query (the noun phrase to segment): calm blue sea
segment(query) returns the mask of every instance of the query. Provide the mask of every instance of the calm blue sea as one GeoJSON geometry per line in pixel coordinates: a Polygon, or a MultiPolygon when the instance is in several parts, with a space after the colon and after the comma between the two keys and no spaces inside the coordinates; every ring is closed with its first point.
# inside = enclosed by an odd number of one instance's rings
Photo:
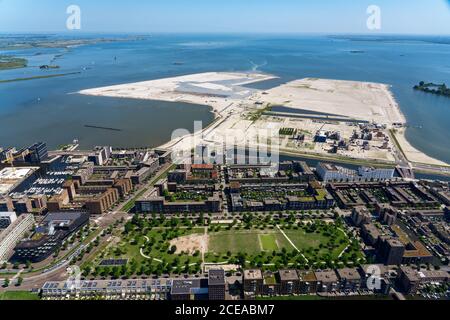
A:
{"type": "Polygon", "coordinates": [[[125,42],[102,43],[65,49],[31,49],[6,52],[0,50],[0,54],[15,54],[29,58],[30,64],[29,68],[0,72],[0,80],[55,73],[80,72],[80,74],[56,78],[6,83],[0,83],[0,145],[26,145],[38,140],[47,141],[51,147],[70,142],[75,138],[79,139],[84,148],[106,143],[115,146],[156,146],[168,140],[173,129],[178,128],[192,129],[194,120],[202,120],[207,124],[214,118],[208,107],[147,101],[87,97],[72,93],[83,89],[207,71],[259,71],[274,74],[281,79],[262,86],[274,85],[302,77],[319,77],[337,79],[382,82],[392,85],[392,90],[411,127],[407,132],[407,138],[415,147],[434,157],[450,163],[450,99],[413,91],[412,86],[422,80],[450,84],[450,37],[395,37],[248,35],[154,35],[144,40],[125,42]],[[123,131],[114,132],[85,128],[85,124],[117,128],[123,131]],[[41,72],[37,66],[42,64],[57,64],[61,69],[41,72]]]}

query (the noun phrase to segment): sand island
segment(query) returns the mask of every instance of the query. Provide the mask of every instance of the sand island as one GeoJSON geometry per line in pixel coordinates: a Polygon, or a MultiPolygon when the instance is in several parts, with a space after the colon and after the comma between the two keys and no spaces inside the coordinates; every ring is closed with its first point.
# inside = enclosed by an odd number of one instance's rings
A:
{"type": "Polygon", "coordinates": [[[221,143],[220,136],[227,135],[236,130],[236,140],[244,142],[246,136],[257,130],[270,128],[280,133],[279,146],[281,153],[293,155],[365,162],[373,164],[396,164],[422,170],[437,171],[449,173],[448,164],[428,156],[412,147],[404,136],[406,120],[392,94],[389,85],[376,83],[308,78],[292,81],[267,90],[261,90],[250,88],[249,84],[275,79],[273,75],[253,73],[210,72],[163,79],[84,90],[79,93],[88,95],[181,102],[211,106],[216,116],[216,121],[201,132],[173,140],[161,147],[191,149],[194,137],[208,144],[221,143]]]}

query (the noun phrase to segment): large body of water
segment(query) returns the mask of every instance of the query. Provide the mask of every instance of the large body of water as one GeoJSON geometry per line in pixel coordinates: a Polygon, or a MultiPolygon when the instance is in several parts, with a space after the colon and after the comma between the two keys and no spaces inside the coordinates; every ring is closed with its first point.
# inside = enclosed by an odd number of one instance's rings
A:
{"type": "Polygon", "coordinates": [[[29,49],[5,52],[27,57],[31,66],[25,69],[0,71],[0,80],[55,73],[81,72],[76,74],[64,77],[5,83],[0,83],[0,146],[24,146],[39,140],[47,141],[50,147],[68,143],[77,138],[82,146],[87,148],[97,145],[130,146],[157,146],[169,140],[173,129],[180,128],[192,129],[194,120],[202,120],[206,125],[212,121],[213,116],[208,107],[183,104],[81,96],[73,93],[83,89],[208,71],[259,71],[273,74],[282,78],[269,84],[273,85],[304,77],[316,77],[336,79],[380,82],[390,84],[394,94],[411,127],[407,132],[407,138],[413,146],[433,157],[450,163],[450,129],[450,99],[414,91],[411,87],[421,81],[450,84],[450,38],[382,37],[375,38],[314,36],[214,35],[155,35],[145,40],[93,44],[67,49],[29,49]],[[51,63],[61,66],[59,70],[41,71],[36,66],[49,63],[56,56],[56,60],[51,63]],[[110,131],[88,128],[84,125],[92,125],[117,128],[122,131],[110,131]]]}

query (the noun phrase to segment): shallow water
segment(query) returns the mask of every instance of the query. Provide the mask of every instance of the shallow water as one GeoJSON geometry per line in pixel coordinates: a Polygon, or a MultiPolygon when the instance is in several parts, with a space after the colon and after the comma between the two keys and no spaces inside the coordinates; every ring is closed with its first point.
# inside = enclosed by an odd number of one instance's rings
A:
{"type": "Polygon", "coordinates": [[[407,131],[407,137],[413,146],[426,153],[443,161],[450,162],[450,150],[448,142],[450,138],[450,99],[415,91],[411,88],[420,81],[445,82],[450,83],[450,41],[430,41],[431,38],[413,38],[375,39],[334,38],[323,36],[280,36],[248,35],[244,36],[218,35],[155,35],[146,40],[95,44],[69,49],[41,49],[19,50],[14,52],[30,59],[32,65],[49,63],[57,54],[64,54],[51,62],[62,67],[56,70],[42,71],[35,67],[0,72],[0,80],[40,75],[73,72],[82,73],[63,77],[6,83],[0,83],[0,145],[26,145],[38,140],[48,141],[51,147],[70,142],[77,137],[85,148],[105,143],[115,146],[156,146],[170,139],[171,131],[179,127],[190,129],[194,120],[203,120],[205,127],[214,117],[206,107],[146,101],[88,97],[70,93],[89,88],[209,71],[259,71],[273,74],[281,78],[250,86],[263,90],[294,79],[309,77],[380,82],[392,85],[392,90],[411,127],[407,131]],[[84,128],[85,124],[124,129],[118,132],[84,128]]]}

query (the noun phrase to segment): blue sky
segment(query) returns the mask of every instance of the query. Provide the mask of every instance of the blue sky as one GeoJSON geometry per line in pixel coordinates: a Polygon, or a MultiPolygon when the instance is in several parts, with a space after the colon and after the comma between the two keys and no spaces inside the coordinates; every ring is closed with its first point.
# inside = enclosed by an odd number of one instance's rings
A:
{"type": "Polygon", "coordinates": [[[0,0],[0,32],[66,32],[66,8],[73,3],[82,9],[82,32],[136,32],[140,33],[163,32],[226,32],[235,33],[239,32],[264,33],[386,33],[409,34],[450,34],[450,0],[263,0],[129,0],[125,1],[105,0],[0,0]],[[367,15],[366,9],[371,4],[381,7],[382,27],[380,31],[369,31],[366,26],[367,15]]]}

